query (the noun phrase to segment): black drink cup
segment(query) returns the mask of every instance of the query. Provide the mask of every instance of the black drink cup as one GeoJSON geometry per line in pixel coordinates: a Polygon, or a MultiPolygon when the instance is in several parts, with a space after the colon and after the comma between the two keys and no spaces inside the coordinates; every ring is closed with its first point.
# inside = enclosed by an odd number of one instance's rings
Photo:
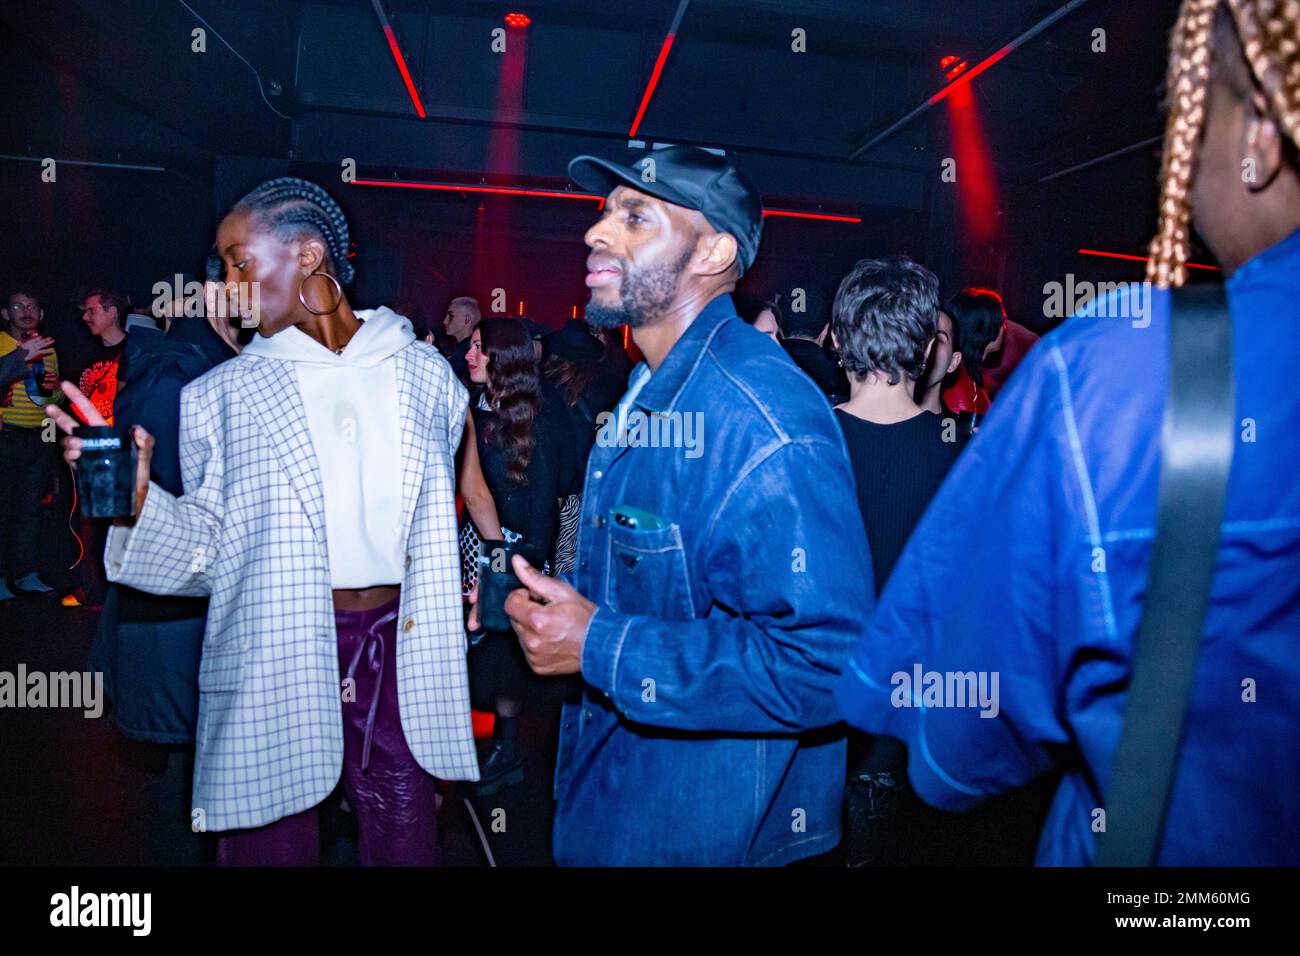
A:
{"type": "Polygon", "coordinates": [[[514,572],[511,559],[516,554],[522,554],[526,559],[530,558],[529,550],[522,541],[511,544],[501,540],[482,540],[479,558],[478,597],[478,614],[480,626],[488,631],[510,631],[511,623],[504,610],[505,600],[512,591],[523,586],[514,572]]]}
{"type": "Polygon", "coordinates": [[[76,482],[81,514],[84,518],[100,519],[133,516],[134,481],[137,464],[137,450],[130,438],[124,440],[113,427],[80,425],[75,431],[75,435],[82,440],[81,454],[77,461],[76,482]]]}

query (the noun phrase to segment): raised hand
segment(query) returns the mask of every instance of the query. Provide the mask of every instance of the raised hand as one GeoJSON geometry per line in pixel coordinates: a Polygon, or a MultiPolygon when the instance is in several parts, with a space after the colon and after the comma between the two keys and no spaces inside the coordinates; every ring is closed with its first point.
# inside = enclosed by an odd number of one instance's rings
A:
{"type": "Polygon", "coordinates": [[[24,353],[24,361],[28,364],[51,357],[53,353],[54,338],[35,336],[18,343],[18,349],[24,353]]]}
{"type": "MultiPolygon", "coordinates": [[[[133,515],[138,517],[149,487],[151,457],[154,439],[142,426],[133,426],[132,437],[138,452],[133,515]]],[[[65,434],[62,443],[64,460],[74,468],[81,454],[82,440],[74,434],[80,423],[59,406],[51,404],[46,406],[46,413],[65,434]]],[[[85,419],[88,426],[106,426],[107,422],[98,412],[91,401],[71,382],[63,381],[60,388],[85,419]]]]}

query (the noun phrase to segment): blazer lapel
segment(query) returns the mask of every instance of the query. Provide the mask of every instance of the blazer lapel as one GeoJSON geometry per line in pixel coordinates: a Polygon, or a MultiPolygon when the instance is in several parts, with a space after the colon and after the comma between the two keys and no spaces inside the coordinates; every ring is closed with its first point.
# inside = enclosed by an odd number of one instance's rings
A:
{"type": "Polygon", "coordinates": [[[396,367],[402,460],[403,500],[403,541],[407,537],[426,468],[428,447],[430,442],[429,425],[432,411],[427,379],[413,360],[415,350],[409,345],[397,352],[396,367]]]}
{"type": "Polygon", "coordinates": [[[325,525],[323,491],[318,463],[302,399],[294,363],[263,358],[247,364],[244,376],[248,401],[293,487],[301,499],[315,534],[323,547],[327,546],[325,525]]]}

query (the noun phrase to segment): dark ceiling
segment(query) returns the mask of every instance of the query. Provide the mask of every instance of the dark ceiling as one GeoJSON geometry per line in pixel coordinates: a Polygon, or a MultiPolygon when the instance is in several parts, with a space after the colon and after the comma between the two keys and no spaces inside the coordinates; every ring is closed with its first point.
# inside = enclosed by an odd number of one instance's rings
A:
{"type": "MultiPolygon", "coordinates": [[[[263,175],[270,160],[326,180],[351,158],[362,177],[565,188],[567,158],[590,151],[630,158],[629,130],[679,0],[547,0],[436,2],[381,0],[428,116],[417,117],[371,0],[44,0],[0,5],[0,74],[8,116],[0,136],[6,176],[22,157],[155,165],[207,196],[209,217],[263,175]],[[507,32],[508,54],[492,52],[492,34],[511,10],[527,13],[528,30],[507,32]],[[523,72],[515,98],[502,87],[510,55],[523,72]],[[207,23],[206,52],[194,52],[191,32],[207,23]]],[[[864,226],[847,234],[861,251],[889,230],[899,238],[882,246],[923,256],[935,224],[934,191],[952,144],[943,104],[914,119],[856,161],[853,149],[944,87],[939,58],[955,54],[975,64],[1065,4],[1065,0],[691,0],[637,136],[646,144],[680,142],[734,149],[770,206],[863,216],[864,226]],[[791,49],[796,29],[805,37],[806,52],[791,49]]],[[[1178,0],[1088,0],[970,83],[1003,196],[1048,194],[1040,181],[1111,151],[1131,148],[1123,176],[1070,175],[1048,181],[1102,194],[1076,207],[1117,209],[1104,230],[1134,247],[1150,227],[1163,64],[1178,0]],[[1093,51],[1097,29],[1105,30],[1106,52],[1093,51]]],[[[463,235],[480,200],[467,194],[373,190],[402,196],[371,199],[359,217],[382,226],[394,247],[413,231],[463,235]]],[[[575,243],[591,213],[587,204],[540,202],[518,210],[503,227],[509,235],[575,243]]],[[[826,240],[790,219],[769,233],[792,254],[826,240]]]]}
{"type": "MultiPolygon", "coordinates": [[[[334,163],[344,156],[389,172],[563,180],[562,150],[532,147],[537,134],[556,145],[622,147],[678,0],[527,0],[521,3],[383,0],[428,116],[417,118],[370,0],[50,0],[3,7],[10,43],[29,47],[35,69],[64,69],[176,134],[170,142],[123,143],[137,159],[181,161],[193,149],[334,163]],[[507,43],[526,42],[522,104],[498,105],[503,56],[491,50],[492,31],[516,8],[533,19],[527,31],[507,33],[507,43]],[[518,168],[507,169],[487,151],[490,124],[519,126],[518,168]],[[191,50],[197,12],[248,64],[212,35],[201,55],[191,50]]],[[[824,0],[696,0],[689,4],[660,83],[638,132],[645,139],[731,147],[745,154],[808,160],[759,185],[791,197],[856,204],[897,198],[861,194],[861,187],[890,170],[929,170],[936,166],[934,124],[918,119],[855,164],[845,162],[855,146],[943,86],[938,59],[952,53],[976,62],[1061,5],[1060,0],[908,0],[904,2],[835,2],[824,0]],[[807,52],[791,51],[794,29],[804,30],[807,52]]],[[[1090,0],[975,82],[1000,174],[1009,178],[1039,175],[1159,132],[1155,108],[1174,0],[1090,0]],[[1107,53],[1092,52],[1092,30],[1107,30],[1107,53]]],[[[41,151],[45,145],[30,137],[8,149],[41,151]]]]}

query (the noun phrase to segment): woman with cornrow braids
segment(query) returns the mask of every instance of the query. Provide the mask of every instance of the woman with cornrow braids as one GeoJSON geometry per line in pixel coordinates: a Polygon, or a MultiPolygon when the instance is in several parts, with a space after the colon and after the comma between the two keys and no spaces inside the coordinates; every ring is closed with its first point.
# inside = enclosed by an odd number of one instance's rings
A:
{"type": "MultiPolygon", "coordinates": [[[[343,291],[353,277],[347,222],[335,201],[315,183],[287,177],[265,182],[238,201],[217,229],[217,245],[229,283],[241,283],[242,319],[258,332],[240,354],[184,387],[181,398],[180,452],[185,494],[179,497],[148,481],[151,437],[138,427],[132,432],[139,452],[135,518],[111,529],[105,562],[110,580],[155,594],[210,595],[201,664],[192,826],[217,833],[219,865],[317,865],[321,859],[317,808],[340,784],[358,819],[362,865],[436,865],[439,861],[436,779],[478,779],[468,691],[455,507],[456,451],[467,433],[466,482],[483,486],[467,418],[467,393],[437,350],[414,337],[410,321],[388,309],[354,310],[343,291]]],[[[466,491],[476,521],[493,530],[500,527],[490,500],[466,491]]],[[[81,441],[69,436],[64,456],[75,462],[81,441]]],[[[67,382],[63,389],[88,413],[94,412],[67,382]]],[[[71,436],[76,423],[61,413],[58,423],[71,436]]]]}
{"type": "Polygon", "coordinates": [[[1171,289],[1186,282],[1194,227],[1223,271],[1232,324],[1235,442],[1212,586],[1156,860],[1161,866],[1300,865],[1300,580],[1300,391],[1294,384],[1294,345],[1300,333],[1300,0],[1184,0],[1172,37],[1167,85],[1169,106],[1156,234],[1150,247],[1150,286],[1137,283],[1086,309],[1031,350],[912,535],[839,687],[840,707],[851,724],[907,743],[910,781],[921,798],[944,811],[962,810],[1057,771],[1060,778],[1037,846],[1038,863],[1078,865],[1094,861],[1125,715],[1155,536],[1163,419],[1170,376],[1171,289]],[[891,679],[921,671],[980,675],[979,707],[892,707],[891,679]],[[951,542],[967,543],[960,562],[950,560],[951,542]]]}

